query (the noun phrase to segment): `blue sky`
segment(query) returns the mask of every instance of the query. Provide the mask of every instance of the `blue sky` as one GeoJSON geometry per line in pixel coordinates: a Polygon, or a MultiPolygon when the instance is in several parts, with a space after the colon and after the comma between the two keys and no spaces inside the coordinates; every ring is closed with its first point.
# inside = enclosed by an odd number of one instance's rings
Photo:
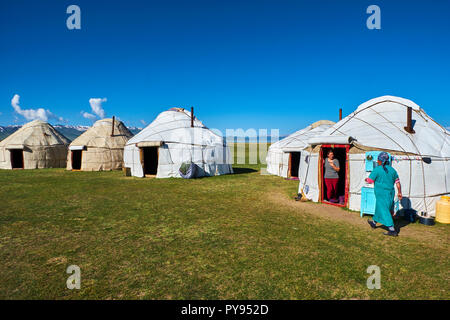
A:
{"type": "MultiPolygon", "coordinates": [[[[71,124],[91,124],[90,120],[83,117],[81,111],[93,114],[89,101],[93,98],[107,98],[102,104],[106,116],[116,115],[128,125],[142,126],[141,120],[150,123],[158,113],[174,106],[195,107],[196,115],[209,127],[224,130],[228,128],[279,128],[281,134],[290,133],[320,119],[337,120],[340,106],[347,115],[364,101],[382,95],[396,95],[413,100],[442,125],[449,126],[450,58],[450,1],[383,1],[373,0],[342,1],[226,0],[152,1],[44,0],[36,1],[0,1],[0,125],[26,122],[25,118],[14,111],[10,101],[15,94],[19,95],[21,109],[46,109],[71,124]],[[81,30],[68,30],[66,26],[66,7],[76,3],[81,9],[81,30]],[[381,30],[369,30],[366,26],[366,7],[376,3],[381,9],[381,30]]],[[[49,123],[61,123],[57,118],[50,118],[49,123]]]]}

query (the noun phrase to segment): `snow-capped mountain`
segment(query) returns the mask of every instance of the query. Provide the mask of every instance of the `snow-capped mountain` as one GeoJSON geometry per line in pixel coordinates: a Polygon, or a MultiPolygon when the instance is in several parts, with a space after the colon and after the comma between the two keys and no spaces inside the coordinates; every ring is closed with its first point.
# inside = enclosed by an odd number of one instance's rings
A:
{"type": "Polygon", "coordinates": [[[79,126],[69,125],[55,124],[57,125],[53,125],[53,127],[70,140],[73,140],[86,131],[89,127],[90,126],[79,126]]]}
{"type": "Polygon", "coordinates": [[[53,125],[53,127],[58,128],[70,129],[74,129],[78,131],[85,131],[90,128],[89,126],[75,125],[71,125],[55,124],[57,125],[53,125]]]}
{"type": "Polygon", "coordinates": [[[8,136],[13,133],[21,127],[20,125],[13,125],[9,126],[0,126],[0,140],[2,140],[8,136]]]}

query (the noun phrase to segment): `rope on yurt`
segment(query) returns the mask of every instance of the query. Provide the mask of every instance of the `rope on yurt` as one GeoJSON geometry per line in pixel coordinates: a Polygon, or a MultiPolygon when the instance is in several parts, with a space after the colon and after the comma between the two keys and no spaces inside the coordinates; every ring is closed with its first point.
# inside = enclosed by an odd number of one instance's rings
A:
{"type": "Polygon", "coordinates": [[[383,103],[388,102],[396,103],[406,107],[410,107],[397,101],[389,100],[383,100],[369,105],[363,109],[356,111],[352,113],[344,119],[347,119],[344,123],[342,119],[342,124],[334,129],[336,130],[331,133],[332,134],[337,131],[340,133],[339,129],[352,119],[359,113],[366,110],[371,108],[376,105],[379,104],[383,103]]]}
{"type": "MultiPolygon", "coordinates": [[[[411,177],[412,163],[409,156],[404,148],[394,140],[392,139],[382,131],[368,122],[357,117],[354,117],[355,119],[360,121],[366,124],[374,129],[378,131],[385,136],[391,140],[394,144],[398,145],[399,148],[403,150],[408,157],[408,158],[410,165],[410,171],[409,188],[409,192],[408,196],[410,199],[411,195],[411,177]]],[[[364,110],[366,110],[365,108],[364,110]]]]}
{"type": "MultiPolygon", "coordinates": [[[[376,114],[380,116],[391,124],[401,132],[410,140],[412,144],[415,148],[417,152],[417,153],[421,158],[422,159],[423,157],[419,149],[409,135],[405,133],[402,129],[397,127],[394,123],[390,122],[387,118],[382,115],[374,110],[373,110],[376,114]]],[[[426,202],[426,186],[425,177],[424,166],[423,161],[420,161],[422,171],[423,183],[423,199],[425,207],[425,211],[428,212],[428,210],[426,202]]],[[[409,195],[410,197],[411,189],[411,180],[412,162],[409,155],[408,154],[408,158],[410,162],[410,187],[409,191],[410,191],[409,195]]]]}

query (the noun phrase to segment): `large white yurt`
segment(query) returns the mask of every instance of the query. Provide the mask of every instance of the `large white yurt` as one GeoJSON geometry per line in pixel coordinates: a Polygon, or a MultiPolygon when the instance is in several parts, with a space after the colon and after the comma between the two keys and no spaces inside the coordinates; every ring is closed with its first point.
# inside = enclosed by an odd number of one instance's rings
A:
{"type": "Polygon", "coordinates": [[[324,201],[323,161],[329,148],[334,150],[335,157],[339,160],[341,169],[338,194],[346,200],[342,205],[351,209],[371,214],[374,207],[373,187],[364,181],[376,165],[377,152],[386,151],[391,155],[393,168],[397,170],[402,187],[403,201],[396,200],[396,210],[412,209],[420,213],[425,212],[431,216],[435,216],[435,203],[441,196],[450,194],[450,132],[436,122],[422,109],[412,101],[394,96],[382,96],[363,103],[352,113],[318,136],[309,140],[310,147],[302,153],[299,178],[299,192],[308,199],[318,202],[324,201]]]}
{"type": "Polygon", "coordinates": [[[123,168],[123,152],[125,144],[133,135],[122,122],[117,120],[113,117],[108,119],[103,119],[96,121],[92,127],[87,130],[73,141],[69,146],[69,152],[67,156],[67,170],[96,171],[101,171],[118,170],[123,168]]]}
{"type": "Polygon", "coordinates": [[[158,178],[181,177],[180,168],[186,164],[190,164],[195,167],[195,177],[219,175],[233,173],[230,151],[223,138],[210,130],[190,112],[182,108],[172,108],[167,111],[160,113],[155,120],[135,136],[129,140],[125,147],[124,156],[125,166],[131,169],[131,175],[138,177],[154,176],[158,178]]]}
{"type": "Polygon", "coordinates": [[[39,120],[35,120],[26,124],[9,136],[0,142],[0,169],[30,169],[53,168],[62,168],[66,166],[67,148],[69,141],[66,137],[57,131],[54,127],[47,123],[39,120]]]}
{"type": "Polygon", "coordinates": [[[335,124],[335,122],[324,120],[320,120],[276,142],[270,145],[266,158],[267,168],[268,173],[286,178],[298,178],[298,172],[299,168],[301,151],[309,146],[307,142],[309,139],[320,134],[331,126],[335,124]]]}

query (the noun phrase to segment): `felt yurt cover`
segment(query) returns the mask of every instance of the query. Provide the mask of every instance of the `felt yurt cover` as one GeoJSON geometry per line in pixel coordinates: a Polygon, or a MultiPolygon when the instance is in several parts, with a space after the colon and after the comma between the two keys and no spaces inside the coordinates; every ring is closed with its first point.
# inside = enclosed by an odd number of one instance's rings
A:
{"type": "Polygon", "coordinates": [[[67,170],[73,170],[72,161],[74,152],[78,151],[81,152],[81,165],[80,170],[85,171],[96,171],[121,169],[123,166],[123,152],[125,144],[133,135],[120,120],[108,118],[96,121],[92,127],[87,130],[70,144],[67,159],[67,170]],[[113,128],[114,121],[114,130],[113,128]]]}
{"type": "Polygon", "coordinates": [[[308,147],[308,140],[320,134],[334,124],[334,122],[326,120],[320,120],[276,142],[270,145],[266,158],[267,168],[267,172],[271,174],[287,178],[289,165],[289,152],[298,152],[308,147]]]}
{"type": "Polygon", "coordinates": [[[156,148],[155,160],[157,168],[155,175],[157,178],[180,177],[180,168],[183,163],[192,163],[196,165],[196,176],[212,176],[232,173],[231,157],[229,148],[223,138],[206,127],[201,121],[194,117],[193,122],[193,127],[191,127],[191,113],[182,108],[172,108],[167,111],[160,113],[155,120],[135,136],[126,143],[124,154],[125,167],[131,168],[131,175],[139,177],[143,177],[147,174],[144,171],[145,165],[143,155],[145,156],[145,148],[156,148]]]}
{"type": "Polygon", "coordinates": [[[15,154],[19,153],[21,165],[17,166],[26,169],[51,168],[58,168],[66,166],[67,148],[69,141],[66,137],[57,131],[54,127],[47,123],[40,120],[35,120],[26,124],[9,136],[0,142],[0,169],[13,169],[12,163],[15,154]]]}
{"type": "Polygon", "coordinates": [[[365,163],[365,152],[381,150],[389,152],[393,156],[392,167],[398,171],[402,187],[403,200],[399,209],[413,209],[419,212],[426,212],[433,216],[435,212],[435,202],[443,195],[450,194],[450,132],[434,120],[422,109],[412,101],[402,98],[391,96],[383,96],[368,101],[362,104],[352,113],[319,135],[309,140],[310,147],[302,153],[299,177],[299,193],[303,193],[310,200],[319,201],[320,190],[319,185],[319,153],[322,145],[345,144],[349,145],[348,158],[348,207],[353,210],[360,210],[361,200],[361,189],[365,184],[364,180],[366,176],[365,163]],[[407,124],[407,110],[409,106],[412,110],[412,124],[414,133],[409,132],[404,128],[407,124]]]}

